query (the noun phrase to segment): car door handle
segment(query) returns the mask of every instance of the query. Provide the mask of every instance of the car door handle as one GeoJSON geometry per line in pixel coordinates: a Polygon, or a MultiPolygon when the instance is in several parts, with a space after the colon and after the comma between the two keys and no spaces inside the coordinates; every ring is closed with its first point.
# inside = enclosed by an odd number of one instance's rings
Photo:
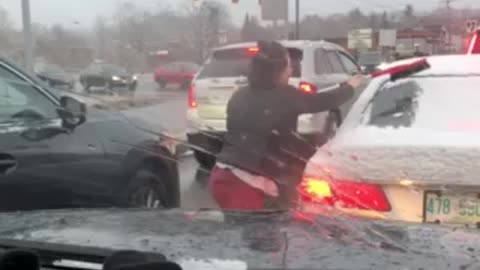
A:
{"type": "Polygon", "coordinates": [[[2,158],[4,159],[0,159],[0,174],[5,174],[9,172],[13,169],[15,169],[18,163],[15,159],[11,158],[2,158]]]}

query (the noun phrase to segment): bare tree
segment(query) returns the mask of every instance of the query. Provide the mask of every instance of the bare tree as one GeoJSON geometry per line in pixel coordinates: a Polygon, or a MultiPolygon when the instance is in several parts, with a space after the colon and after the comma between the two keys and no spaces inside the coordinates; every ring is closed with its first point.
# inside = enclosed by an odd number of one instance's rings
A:
{"type": "Polygon", "coordinates": [[[0,50],[2,51],[6,51],[12,49],[12,45],[11,38],[13,30],[11,22],[8,13],[5,9],[0,6],[0,50]]]}
{"type": "Polygon", "coordinates": [[[273,31],[272,30],[274,29],[267,29],[261,26],[259,23],[257,18],[253,16],[252,17],[247,14],[245,17],[244,24],[241,31],[241,37],[243,41],[251,41],[266,40],[270,40],[274,39],[273,31]]]}
{"type": "Polygon", "coordinates": [[[95,47],[97,55],[97,58],[104,59],[111,61],[113,60],[113,56],[111,52],[111,47],[112,45],[110,41],[112,39],[111,36],[110,30],[104,17],[98,16],[95,21],[94,29],[95,43],[95,47]]]}
{"type": "Polygon", "coordinates": [[[144,64],[145,56],[148,50],[148,39],[151,26],[151,14],[138,8],[131,2],[123,2],[118,5],[113,16],[113,26],[112,33],[113,47],[115,54],[114,58],[117,63],[129,69],[136,69],[141,68],[144,64]]]}
{"type": "Polygon", "coordinates": [[[410,5],[406,5],[404,10],[403,11],[403,19],[401,23],[401,26],[404,28],[411,28],[416,26],[417,24],[417,18],[415,15],[414,9],[412,5],[408,4],[410,5]]]}
{"type": "Polygon", "coordinates": [[[209,0],[202,2],[199,6],[188,4],[185,5],[186,15],[189,20],[191,28],[187,40],[191,43],[193,48],[198,52],[198,61],[203,62],[206,58],[211,49],[219,44],[219,34],[227,28],[230,28],[232,24],[230,16],[225,6],[218,2],[209,0]]]}

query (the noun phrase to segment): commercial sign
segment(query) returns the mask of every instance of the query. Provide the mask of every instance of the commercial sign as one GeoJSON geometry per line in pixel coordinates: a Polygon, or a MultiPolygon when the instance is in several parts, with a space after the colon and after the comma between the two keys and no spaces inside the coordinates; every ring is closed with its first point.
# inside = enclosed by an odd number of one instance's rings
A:
{"type": "Polygon", "coordinates": [[[381,29],[379,32],[379,46],[386,47],[394,47],[396,46],[397,36],[397,31],[394,29],[381,29]]]}
{"type": "Polygon", "coordinates": [[[262,20],[271,21],[288,21],[288,0],[260,0],[262,15],[262,20]]]}
{"type": "Polygon", "coordinates": [[[373,44],[373,30],[371,29],[355,29],[357,30],[353,30],[349,31],[348,36],[348,48],[351,49],[360,49],[358,50],[368,49],[372,48],[373,44]]]}

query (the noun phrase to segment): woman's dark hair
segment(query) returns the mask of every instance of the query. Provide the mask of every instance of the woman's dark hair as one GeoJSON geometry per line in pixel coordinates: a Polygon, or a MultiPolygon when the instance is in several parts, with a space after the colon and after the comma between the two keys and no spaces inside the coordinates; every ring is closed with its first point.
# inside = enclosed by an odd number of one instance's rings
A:
{"type": "Polygon", "coordinates": [[[288,50],[279,43],[277,42],[258,41],[258,52],[251,61],[248,78],[250,87],[251,89],[260,90],[265,90],[274,89],[277,85],[278,77],[287,64],[288,50]]]}

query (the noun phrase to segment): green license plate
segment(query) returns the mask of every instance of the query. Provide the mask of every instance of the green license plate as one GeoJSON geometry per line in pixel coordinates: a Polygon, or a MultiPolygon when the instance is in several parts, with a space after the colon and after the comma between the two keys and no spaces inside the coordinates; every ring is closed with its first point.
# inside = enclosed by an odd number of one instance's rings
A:
{"type": "Polygon", "coordinates": [[[425,192],[424,211],[424,221],[428,223],[460,224],[475,224],[480,223],[480,199],[478,194],[443,194],[436,192],[425,192]]]}

